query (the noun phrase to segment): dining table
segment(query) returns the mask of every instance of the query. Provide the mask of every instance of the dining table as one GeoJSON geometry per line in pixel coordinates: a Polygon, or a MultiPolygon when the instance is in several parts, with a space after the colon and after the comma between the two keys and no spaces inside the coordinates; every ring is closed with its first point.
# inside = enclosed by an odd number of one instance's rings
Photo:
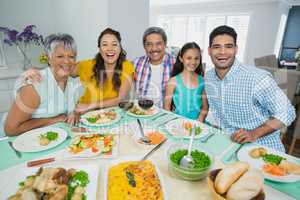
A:
{"type": "MultiPolygon", "coordinates": [[[[7,191],[11,191],[11,187],[17,187],[19,174],[25,171],[34,169],[38,170],[39,166],[31,168],[27,166],[27,162],[39,159],[53,157],[63,159],[58,159],[53,163],[44,164],[44,166],[50,166],[54,164],[57,166],[96,166],[95,176],[97,190],[91,199],[103,200],[106,199],[105,186],[107,186],[105,176],[106,170],[110,163],[116,160],[124,158],[141,158],[152,149],[155,145],[147,145],[139,143],[137,139],[139,132],[138,125],[136,122],[136,116],[129,115],[125,112],[116,107],[116,109],[121,116],[119,121],[102,127],[88,127],[83,124],[78,125],[85,128],[83,130],[75,128],[63,123],[54,124],[53,127],[58,127],[65,130],[69,136],[60,144],[50,149],[38,152],[30,152],[32,153],[21,152],[21,157],[18,157],[14,150],[10,147],[9,142],[13,142],[17,137],[5,137],[0,139],[0,200],[4,199],[7,195],[7,191]],[[96,157],[88,158],[76,158],[70,159],[61,157],[62,153],[68,146],[73,137],[80,134],[84,134],[94,132],[100,133],[106,130],[113,130],[119,141],[115,144],[118,152],[115,156],[108,158],[100,158],[96,157]]],[[[168,139],[163,145],[148,157],[159,169],[161,176],[160,178],[162,186],[165,190],[166,199],[173,200],[179,200],[183,199],[196,200],[202,199],[209,200],[214,198],[209,189],[206,178],[196,181],[190,181],[182,180],[170,174],[168,167],[168,157],[167,153],[169,146],[178,143],[188,143],[189,139],[183,139],[179,137],[174,137],[167,128],[167,124],[176,119],[185,119],[183,117],[159,108],[159,112],[153,116],[141,118],[142,123],[146,126],[163,133],[168,139]]],[[[198,122],[211,136],[205,140],[195,139],[194,145],[200,147],[205,151],[209,152],[214,156],[212,169],[221,168],[230,163],[237,161],[237,151],[244,147],[239,144],[234,142],[230,139],[230,135],[224,131],[211,126],[205,123],[198,122]]],[[[285,186],[281,183],[273,183],[265,180],[264,189],[266,200],[288,200],[300,198],[299,192],[289,191],[290,185],[296,185],[299,191],[300,183],[289,183],[285,186]]]]}

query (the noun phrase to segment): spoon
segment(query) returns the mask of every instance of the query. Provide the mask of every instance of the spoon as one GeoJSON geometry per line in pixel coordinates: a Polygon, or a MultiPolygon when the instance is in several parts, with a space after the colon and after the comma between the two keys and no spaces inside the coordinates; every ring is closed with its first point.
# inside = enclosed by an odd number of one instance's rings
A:
{"type": "Polygon", "coordinates": [[[189,144],[188,149],[188,154],[183,157],[180,161],[180,166],[186,168],[193,168],[194,164],[195,164],[193,159],[191,155],[191,151],[194,138],[195,134],[195,127],[196,127],[194,123],[191,133],[192,131],[192,133],[189,144]]]}
{"type": "Polygon", "coordinates": [[[141,136],[140,140],[145,143],[148,144],[150,143],[150,139],[144,135],[144,131],[140,121],[138,118],[137,120],[141,134],[141,136]]]}

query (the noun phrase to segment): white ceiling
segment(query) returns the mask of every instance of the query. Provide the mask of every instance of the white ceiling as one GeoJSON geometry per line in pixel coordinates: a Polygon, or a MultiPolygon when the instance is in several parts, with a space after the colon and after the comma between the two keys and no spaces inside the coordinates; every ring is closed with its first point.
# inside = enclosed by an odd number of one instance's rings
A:
{"type": "Polygon", "coordinates": [[[150,6],[156,6],[175,5],[182,4],[201,3],[211,3],[215,2],[226,3],[246,3],[244,4],[253,3],[259,3],[268,2],[281,1],[289,3],[291,5],[300,5],[300,0],[149,0],[150,2],[150,6]]]}

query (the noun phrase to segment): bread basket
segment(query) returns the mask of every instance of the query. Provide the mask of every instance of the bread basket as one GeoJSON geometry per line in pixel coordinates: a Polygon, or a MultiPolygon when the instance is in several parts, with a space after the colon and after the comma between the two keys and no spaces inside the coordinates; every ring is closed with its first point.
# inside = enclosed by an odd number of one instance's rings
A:
{"type": "MultiPolygon", "coordinates": [[[[217,169],[210,171],[210,172],[207,178],[207,181],[209,189],[210,190],[212,194],[214,199],[217,200],[226,200],[225,195],[221,195],[217,193],[215,189],[214,182],[218,174],[221,170],[222,169],[217,169]]],[[[261,190],[259,194],[250,200],[264,200],[265,198],[265,194],[263,190],[261,190]]]]}

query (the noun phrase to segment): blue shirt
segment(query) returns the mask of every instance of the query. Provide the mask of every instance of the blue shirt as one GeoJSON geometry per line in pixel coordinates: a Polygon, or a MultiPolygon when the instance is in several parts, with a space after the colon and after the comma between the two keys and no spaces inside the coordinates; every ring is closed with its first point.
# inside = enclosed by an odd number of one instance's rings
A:
{"type": "MultiPolygon", "coordinates": [[[[295,110],[286,96],[276,83],[269,72],[255,67],[243,65],[236,60],[233,65],[222,81],[217,75],[215,69],[212,69],[206,73],[206,79],[205,88],[210,108],[216,121],[221,129],[226,131],[231,134],[241,128],[248,130],[252,130],[257,128],[271,118],[275,118],[279,120],[287,126],[290,125],[295,118],[295,110]]],[[[280,151],[285,151],[284,147],[280,139],[280,129],[273,132],[256,140],[259,144],[267,146],[280,151]]]]}
{"type": "Polygon", "coordinates": [[[202,101],[201,96],[204,86],[204,84],[203,80],[201,76],[198,76],[198,85],[197,87],[192,89],[188,88],[184,85],[184,83],[180,74],[179,73],[176,77],[175,75],[176,81],[176,87],[173,96],[173,101],[176,108],[175,109],[175,113],[191,119],[197,119],[200,113],[202,105],[202,101]]]}

